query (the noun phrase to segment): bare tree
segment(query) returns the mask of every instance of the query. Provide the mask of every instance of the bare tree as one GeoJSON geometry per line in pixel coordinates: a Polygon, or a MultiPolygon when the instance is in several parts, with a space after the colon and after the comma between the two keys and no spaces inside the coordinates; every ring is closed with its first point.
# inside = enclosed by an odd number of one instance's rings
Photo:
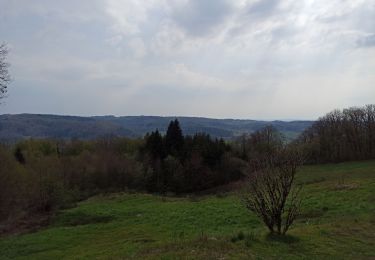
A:
{"type": "Polygon", "coordinates": [[[251,174],[246,187],[242,194],[242,199],[246,207],[260,217],[271,233],[276,233],[282,235],[286,233],[295,220],[299,213],[301,200],[300,195],[301,187],[294,187],[293,184],[298,167],[302,162],[302,156],[297,152],[284,149],[276,153],[266,162],[258,162],[262,167],[257,171],[251,174]]]}
{"type": "Polygon", "coordinates": [[[320,118],[309,128],[301,134],[296,143],[305,147],[306,152],[310,154],[309,158],[309,162],[317,163],[326,162],[337,162],[353,160],[375,159],[375,105],[368,105],[364,107],[352,107],[341,111],[335,110],[320,118]]]}
{"type": "Polygon", "coordinates": [[[4,97],[7,92],[7,88],[10,81],[10,77],[8,69],[9,68],[9,64],[6,61],[6,60],[8,53],[8,49],[6,44],[5,43],[1,43],[3,44],[0,44],[0,99],[4,98],[4,97]]]}

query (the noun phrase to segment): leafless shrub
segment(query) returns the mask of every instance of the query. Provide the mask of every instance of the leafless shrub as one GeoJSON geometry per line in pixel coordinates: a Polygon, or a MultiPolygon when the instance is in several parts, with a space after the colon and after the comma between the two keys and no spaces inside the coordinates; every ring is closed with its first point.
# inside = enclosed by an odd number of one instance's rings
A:
{"type": "Polygon", "coordinates": [[[246,207],[260,218],[268,228],[270,232],[284,235],[292,224],[298,215],[300,210],[301,199],[300,196],[301,186],[295,187],[293,184],[298,167],[301,163],[301,155],[297,152],[284,149],[274,153],[268,160],[258,162],[258,170],[250,175],[246,187],[241,195],[243,201],[246,207]]]}
{"type": "Polygon", "coordinates": [[[6,44],[4,43],[0,43],[0,99],[4,97],[7,91],[7,88],[10,81],[10,76],[8,70],[9,65],[6,61],[6,60],[8,53],[8,49],[6,44]]]}

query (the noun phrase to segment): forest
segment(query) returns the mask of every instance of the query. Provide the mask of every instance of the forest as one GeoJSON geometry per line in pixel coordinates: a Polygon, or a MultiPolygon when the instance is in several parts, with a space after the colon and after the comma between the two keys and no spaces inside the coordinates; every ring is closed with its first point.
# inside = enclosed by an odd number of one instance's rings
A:
{"type": "Polygon", "coordinates": [[[303,164],[310,164],[375,159],[375,105],[368,105],[361,108],[349,108],[342,111],[336,110],[320,118],[292,142],[288,142],[283,135],[270,125],[260,130],[242,136],[233,141],[214,138],[204,133],[197,133],[193,135],[184,135],[177,118],[169,123],[166,134],[162,135],[157,129],[141,138],[134,139],[113,137],[101,138],[94,140],[76,140],[30,139],[21,141],[15,144],[3,144],[0,148],[0,221],[23,219],[36,214],[51,214],[57,210],[72,207],[76,203],[94,195],[124,191],[154,193],[172,196],[197,193],[241,180],[259,168],[259,162],[266,161],[279,151],[293,151],[301,155],[303,164]]]}
{"type": "Polygon", "coordinates": [[[298,138],[296,144],[301,145],[305,151],[309,163],[316,163],[339,162],[354,160],[363,160],[375,158],[375,105],[368,105],[364,107],[354,107],[342,110],[334,110],[318,120],[309,128],[302,133],[298,138]]]}

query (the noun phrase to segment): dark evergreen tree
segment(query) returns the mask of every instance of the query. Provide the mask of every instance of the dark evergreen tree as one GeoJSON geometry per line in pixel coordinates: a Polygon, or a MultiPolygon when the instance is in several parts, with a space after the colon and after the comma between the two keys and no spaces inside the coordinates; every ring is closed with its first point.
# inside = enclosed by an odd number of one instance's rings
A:
{"type": "Polygon", "coordinates": [[[15,151],[14,155],[17,161],[21,164],[25,164],[25,160],[24,156],[20,147],[17,147],[15,151]]]}
{"type": "Polygon", "coordinates": [[[167,154],[173,155],[174,156],[179,157],[181,156],[182,148],[183,150],[184,138],[180,126],[179,122],[176,118],[174,121],[171,121],[168,127],[166,135],[165,142],[167,154]]]}
{"type": "Polygon", "coordinates": [[[146,148],[147,152],[151,155],[152,159],[161,159],[165,158],[165,151],[164,147],[163,138],[157,129],[156,131],[151,133],[151,134],[146,137],[146,148]]]}

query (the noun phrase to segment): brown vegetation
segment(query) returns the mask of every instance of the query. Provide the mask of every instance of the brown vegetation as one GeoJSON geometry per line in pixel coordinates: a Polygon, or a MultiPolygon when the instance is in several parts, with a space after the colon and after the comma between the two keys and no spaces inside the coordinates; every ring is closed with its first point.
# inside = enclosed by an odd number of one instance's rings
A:
{"type": "Polygon", "coordinates": [[[265,224],[271,233],[275,233],[284,235],[297,217],[299,213],[301,199],[300,195],[301,187],[294,187],[293,184],[298,166],[302,164],[301,156],[295,151],[285,149],[281,149],[272,153],[267,160],[263,160],[258,162],[259,169],[255,172],[251,172],[246,186],[241,195],[243,201],[246,207],[257,215],[265,224]]]}
{"type": "Polygon", "coordinates": [[[338,162],[352,160],[362,160],[375,158],[375,105],[368,105],[361,108],[354,107],[342,110],[334,110],[318,120],[308,129],[302,133],[297,142],[304,150],[310,163],[338,162]]]}

